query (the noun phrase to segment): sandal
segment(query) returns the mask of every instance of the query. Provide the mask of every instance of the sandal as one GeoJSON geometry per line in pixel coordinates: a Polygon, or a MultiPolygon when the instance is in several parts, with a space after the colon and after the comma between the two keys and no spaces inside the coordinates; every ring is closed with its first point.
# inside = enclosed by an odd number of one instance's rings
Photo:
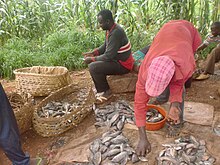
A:
{"type": "Polygon", "coordinates": [[[104,92],[98,93],[96,95],[96,104],[101,104],[109,100],[112,96],[111,92],[109,90],[108,92],[104,92]]]}
{"type": "Polygon", "coordinates": [[[48,163],[47,159],[45,158],[38,157],[36,158],[31,158],[30,161],[30,165],[47,165],[48,163]]]}
{"type": "Polygon", "coordinates": [[[209,74],[205,74],[203,73],[199,75],[196,79],[197,80],[205,80],[209,78],[211,76],[209,74]]]}

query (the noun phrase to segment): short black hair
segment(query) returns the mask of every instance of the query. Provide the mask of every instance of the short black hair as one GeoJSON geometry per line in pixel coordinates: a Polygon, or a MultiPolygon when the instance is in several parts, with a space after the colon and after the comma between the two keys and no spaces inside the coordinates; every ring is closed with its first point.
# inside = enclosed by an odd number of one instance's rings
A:
{"type": "Polygon", "coordinates": [[[106,20],[104,21],[109,20],[114,22],[113,16],[111,11],[107,9],[103,9],[105,10],[101,10],[98,14],[97,16],[102,16],[103,20],[106,20]]]}
{"type": "Polygon", "coordinates": [[[215,22],[211,24],[213,25],[212,26],[216,27],[216,28],[220,29],[220,22],[215,22]]]}

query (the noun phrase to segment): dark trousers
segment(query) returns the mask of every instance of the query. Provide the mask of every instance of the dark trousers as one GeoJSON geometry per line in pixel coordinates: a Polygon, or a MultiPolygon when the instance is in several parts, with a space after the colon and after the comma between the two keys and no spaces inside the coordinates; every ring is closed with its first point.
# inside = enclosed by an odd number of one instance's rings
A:
{"type": "Polygon", "coordinates": [[[96,89],[98,93],[106,91],[110,89],[109,85],[106,78],[108,74],[109,75],[120,75],[125,74],[130,72],[130,71],[122,66],[119,62],[113,61],[109,62],[103,61],[96,61],[89,64],[89,71],[95,85],[96,89]]]}
{"type": "Polygon", "coordinates": [[[18,127],[14,114],[8,99],[1,84],[0,85],[0,146],[3,150],[7,157],[12,161],[13,165],[29,165],[30,158],[29,157],[29,156],[24,153],[21,147],[20,138],[18,127]]]}

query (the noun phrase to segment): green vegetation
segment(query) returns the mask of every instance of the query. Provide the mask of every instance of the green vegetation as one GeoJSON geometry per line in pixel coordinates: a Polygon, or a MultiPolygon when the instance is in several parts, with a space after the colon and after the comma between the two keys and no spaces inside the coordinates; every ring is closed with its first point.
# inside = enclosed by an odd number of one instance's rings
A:
{"type": "MultiPolygon", "coordinates": [[[[69,69],[79,69],[85,67],[80,59],[82,53],[98,46],[104,41],[104,32],[99,30],[96,18],[97,13],[102,9],[107,8],[113,11],[116,22],[122,25],[126,31],[132,44],[132,49],[134,51],[150,43],[161,26],[166,22],[173,19],[185,19],[191,21],[199,30],[203,37],[208,34],[211,22],[219,20],[220,16],[220,0],[141,0],[9,0],[0,0],[0,76],[9,78],[13,77],[12,70],[19,68],[36,65],[60,65],[65,66],[69,69]]],[[[202,54],[205,57],[209,49],[202,54]]]]}
{"type": "Polygon", "coordinates": [[[13,70],[17,68],[27,67],[36,65],[47,66],[64,66],[70,69],[70,70],[75,69],[79,69],[84,67],[83,61],[79,59],[82,58],[82,52],[96,47],[102,43],[104,39],[102,34],[94,33],[88,33],[90,34],[80,32],[72,31],[67,31],[65,32],[60,32],[54,33],[45,38],[42,43],[37,43],[33,40],[29,41],[26,39],[19,38],[15,38],[9,39],[7,43],[0,49],[0,72],[2,77],[13,77],[13,70]]]}

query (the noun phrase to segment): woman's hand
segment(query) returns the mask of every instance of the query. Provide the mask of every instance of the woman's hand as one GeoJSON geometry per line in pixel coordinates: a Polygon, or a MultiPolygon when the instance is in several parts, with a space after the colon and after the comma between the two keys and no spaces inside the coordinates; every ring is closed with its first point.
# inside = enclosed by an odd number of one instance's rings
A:
{"type": "Polygon", "coordinates": [[[94,57],[86,57],[84,61],[85,64],[91,64],[89,63],[94,62],[94,57]]]}
{"type": "Polygon", "coordinates": [[[150,151],[151,153],[151,145],[147,138],[145,127],[145,126],[137,128],[139,129],[139,141],[136,149],[136,153],[138,156],[142,156],[145,157],[147,153],[148,154],[150,151]]]}
{"type": "Polygon", "coordinates": [[[147,138],[145,139],[140,139],[137,146],[136,150],[136,154],[139,156],[143,156],[144,157],[149,153],[151,152],[151,145],[148,140],[147,138]]]}
{"type": "Polygon", "coordinates": [[[86,58],[87,57],[94,57],[94,53],[92,52],[86,52],[84,53],[81,54],[86,58]]]}

